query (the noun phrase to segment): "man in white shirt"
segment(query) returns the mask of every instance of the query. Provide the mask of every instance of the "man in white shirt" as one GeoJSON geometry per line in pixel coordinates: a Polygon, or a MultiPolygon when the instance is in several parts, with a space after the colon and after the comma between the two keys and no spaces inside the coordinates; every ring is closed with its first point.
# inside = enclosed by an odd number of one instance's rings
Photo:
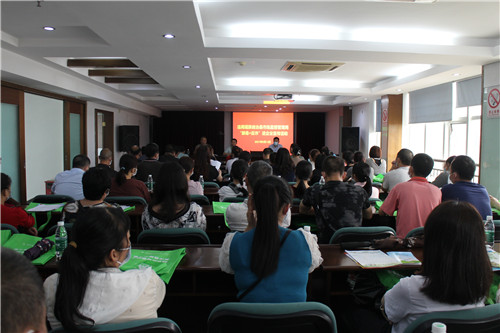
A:
{"type": "Polygon", "coordinates": [[[279,149],[283,147],[279,142],[279,137],[275,137],[273,140],[273,144],[272,144],[267,148],[270,148],[273,152],[277,152],[279,149]]]}
{"type": "Polygon", "coordinates": [[[410,180],[409,169],[411,162],[413,158],[413,154],[411,150],[403,148],[399,151],[393,164],[395,167],[384,176],[382,187],[383,190],[388,193],[398,184],[410,180]]]}
{"type": "MultiPolygon", "coordinates": [[[[247,216],[248,206],[247,204],[248,198],[242,203],[233,203],[229,205],[226,211],[226,220],[231,231],[245,231],[248,225],[247,216]]],[[[272,175],[272,167],[267,163],[261,160],[252,162],[244,179],[247,186],[247,190],[251,195],[253,192],[253,187],[257,182],[261,178],[272,175]]],[[[289,209],[281,226],[286,228],[290,225],[291,219],[291,214],[289,209]]]]}
{"type": "Polygon", "coordinates": [[[67,195],[71,197],[76,200],[84,199],[82,180],[83,175],[89,168],[90,164],[90,160],[87,156],[79,154],[74,157],[72,163],[72,169],[64,171],[56,175],[54,183],[52,186],[52,192],[57,195],[67,195]]]}
{"type": "Polygon", "coordinates": [[[231,141],[231,145],[226,148],[223,154],[225,156],[231,155],[233,147],[237,146],[237,139],[235,138],[234,137],[231,141]]]}

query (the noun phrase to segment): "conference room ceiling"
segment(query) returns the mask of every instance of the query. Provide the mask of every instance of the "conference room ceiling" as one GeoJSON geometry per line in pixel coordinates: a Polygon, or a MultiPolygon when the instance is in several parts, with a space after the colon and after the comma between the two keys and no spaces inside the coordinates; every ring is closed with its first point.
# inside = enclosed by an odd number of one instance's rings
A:
{"type": "MultiPolygon", "coordinates": [[[[429,3],[415,3],[411,1],[243,1],[209,0],[187,1],[45,1],[38,7],[36,1],[1,1],[2,49],[29,58],[58,71],[93,84],[103,91],[117,93],[159,110],[275,111],[303,111],[326,112],[334,106],[366,103],[387,94],[397,94],[443,83],[481,75],[481,66],[500,59],[499,1],[461,1],[439,0],[429,3]],[[67,67],[69,59],[114,58],[135,65],[125,69],[120,79],[106,80],[131,83],[107,83],[101,71],[115,69],[89,63],[87,67],[67,67]],[[289,62],[322,63],[341,63],[334,71],[288,72],[281,69],[289,62]],[[292,100],[285,105],[273,105],[275,94],[293,94],[292,100]],[[45,26],[55,27],[54,31],[43,30],[45,26]],[[164,34],[173,34],[175,38],[163,38],[164,34]]],[[[103,103],[98,94],[82,94],[77,87],[46,84],[35,76],[20,76],[2,67],[2,79],[44,90],[103,103]]]]}

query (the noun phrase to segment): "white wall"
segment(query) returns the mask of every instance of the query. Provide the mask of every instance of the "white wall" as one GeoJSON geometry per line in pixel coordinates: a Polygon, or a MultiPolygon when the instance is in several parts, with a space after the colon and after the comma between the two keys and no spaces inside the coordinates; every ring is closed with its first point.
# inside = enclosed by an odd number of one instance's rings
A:
{"type": "Polygon", "coordinates": [[[364,153],[367,158],[368,152],[371,146],[375,144],[370,141],[371,133],[375,132],[376,126],[375,128],[376,116],[375,112],[376,106],[376,102],[371,102],[367,103],[361,104],[352,107],[352,127],[360,127],[360,137],[359,150],[364,153]]]}
{"type": "Polygon", "coordinates": [[[104,105],[99,104],[92,102],[87,102],[87,147],[88,151],[87,154],[91,161],[92,166],[96,164],[95,157],[95,117],[96,109],[97,109],[114,113],[114,148],[113,146],[114,157],[113,157],[115,169],[118,169],[118,162],[123,153],[118,150],[119,141],[118,140],[118,126],[127,125],[134,125],[139,126],[140,145],[141,147],[149,143],[149,117],[144,115],[139,114],[104,105]]]}
{"type": "Polygon", "coordinates": [[[326,113],[325,122],[326,122],[325,127],[325,145],[329,147],[330,151],[337,153],[340,152],[340,126],[341,128],[340,121],[340,117],[342,114],[342,107],[335,107],[330,111],[326,113]]]}

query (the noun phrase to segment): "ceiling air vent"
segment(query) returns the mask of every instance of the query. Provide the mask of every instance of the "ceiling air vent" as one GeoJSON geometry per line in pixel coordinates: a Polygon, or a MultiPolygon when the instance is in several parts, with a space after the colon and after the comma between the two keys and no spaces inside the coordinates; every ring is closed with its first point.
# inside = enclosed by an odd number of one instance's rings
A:
{"type": "Polygon", "coordinates": [[[333,71],[345,63],[323,62],[287,62],[281,69],[281,71],[292,72],[322,72],[333,71]]]}
{"type": "Polygon", "coordinates": [[[293,96],[292,94],[275,94],[274,97],[275,100],[291,100],[293,96]]]}

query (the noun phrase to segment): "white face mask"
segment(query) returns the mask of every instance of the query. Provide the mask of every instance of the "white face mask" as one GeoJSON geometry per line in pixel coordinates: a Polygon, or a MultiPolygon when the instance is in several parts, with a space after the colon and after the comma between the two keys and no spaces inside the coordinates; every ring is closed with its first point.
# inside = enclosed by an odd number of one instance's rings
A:
{"type": "Polygon", "coordinates": [[[130,247],[122,249],[119,250],[128,250],[127,254],[124,260],[121,262],[117,260],[117,262],[119,265],[119,267],[121,267],[129,261],[131,257],[131,245],[130,247]]]}
{"type": "Polygon", "coordinates": [[[275,141],[274,140],[274,144],[273,142],[274,146],[278,146],[279,142],[275,141]]]}
{"type": "Polygon", "coordinates": [[[135,168],[135,170],[132,175],[133,176],[135,177],[137,173],[137,168],[135,168]]]}

